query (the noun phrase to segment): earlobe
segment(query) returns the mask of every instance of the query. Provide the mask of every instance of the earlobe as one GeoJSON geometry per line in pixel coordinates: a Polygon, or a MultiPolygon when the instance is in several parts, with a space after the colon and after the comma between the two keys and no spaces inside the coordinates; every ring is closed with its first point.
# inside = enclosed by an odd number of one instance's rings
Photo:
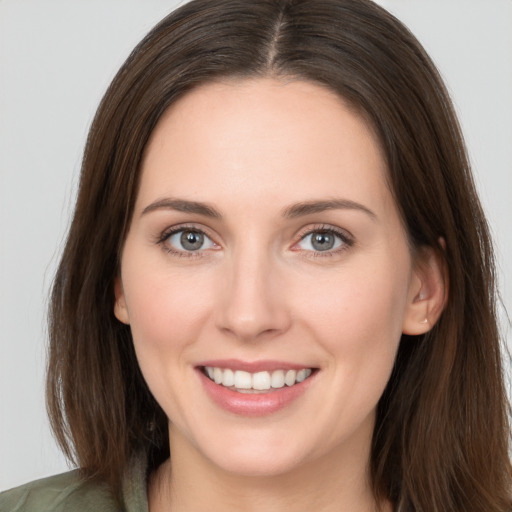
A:
{"type": "Polygon", "coordinates": [[[448,289],[448,278],[445,261],[441,254],[430,247],[423,247],[418,252],[411,281],[407,308],[404,317],[402,332],[409,335],[419,335],[428,332],[435,324],[439,318],[446,304],[448,289]]]}
{"type": "Polygon", "coordinates": [[[115,299],[114,308],[114,313],[117,319],[121,322],[128,325],[130,324],[129,318],[128,311],[126,304],[122,282],[120,276],[115,277],[114,288],[115,299]]]}

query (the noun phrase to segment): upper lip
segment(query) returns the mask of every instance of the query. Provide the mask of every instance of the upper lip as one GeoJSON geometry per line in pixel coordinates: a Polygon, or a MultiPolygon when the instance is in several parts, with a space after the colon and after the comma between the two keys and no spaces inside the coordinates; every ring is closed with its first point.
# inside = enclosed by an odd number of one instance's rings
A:
{"type": "Polygon", "coordinates": [[[200,367],[217,367],[223,369],[240,370],[252,373],[267,371],[271,372],[277,370],[300,370],[306,368],[314,368],[313,366],[306,364],[296,363],[274,360],[246,361],[235,359],[217,359],[200,362],[197,366],[200,367]]]}

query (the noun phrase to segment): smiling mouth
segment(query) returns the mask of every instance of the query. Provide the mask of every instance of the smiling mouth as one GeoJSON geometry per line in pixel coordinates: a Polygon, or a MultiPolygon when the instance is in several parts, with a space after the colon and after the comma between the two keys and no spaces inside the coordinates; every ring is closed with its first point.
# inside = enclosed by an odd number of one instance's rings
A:
{"type": "Polygon", "coordinates": [[[280,369],[272,371],[263,371],[252,373],[240,370],[235,370],[224,368],[206,366],[202,368],[203,373],[211,380],[217,384],[229,389],[242,393],[253,393],[270,392],[281,389],[285,387],[291,387],[302,382],[310,377],[315,370],[312,368],[305,368],[297,370],[291,369],[288,370],[280,369]]]}

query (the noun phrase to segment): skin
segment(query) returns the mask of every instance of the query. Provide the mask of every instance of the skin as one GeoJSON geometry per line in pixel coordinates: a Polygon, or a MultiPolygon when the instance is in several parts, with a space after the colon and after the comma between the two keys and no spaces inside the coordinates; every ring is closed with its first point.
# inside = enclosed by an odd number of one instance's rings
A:
{"type": "Polygon", "coordinates": [[[443,291],[441,269],[429,250],[413,257],[394,199],[386,183],[386,166],[377,140],[368,125],[335,94],[316,84],[298,81],[280,81],[269,78],[208,84],[197,88],[173,105],[160,120],[147,146],[136,205],[122,255],[121,274],[117,280],[115,315],[130,326],[139,363],[150,389],[170,419],[169,431],[172,457],[149,480],[150,511],[171,510],[336,510],[367,511],[377,509],[369,484],[368,466],[376,406],[388,380],[402,333],[419,334],[431,328],[441,310],[443,291]],[[196,368],[200,361],[227,358],[249,361],[278,360],[318,369],[306,391],[286,408],[272,414],[254,418],[223,411],[203,390],[196,368]],[[185,251],[177,236],[164,238],[171,227],[200,230],[208,236],[199,251],[185,251]],[[162,203],[170,198],[205,203],[219,214],[215,217],[201,212],[182,212],[162,203]],[[328,229],[338,230],[335,249],[321,252],[311,245],[310,233],[328,229]],[[334,200],[351,201],[341,207],[289,214],[293,205],[334,200]]]}

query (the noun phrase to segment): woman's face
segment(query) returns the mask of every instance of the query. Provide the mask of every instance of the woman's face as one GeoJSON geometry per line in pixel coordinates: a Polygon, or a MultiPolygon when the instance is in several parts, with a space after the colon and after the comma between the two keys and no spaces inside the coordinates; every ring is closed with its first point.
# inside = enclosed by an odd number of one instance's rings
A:
{"type": "Polygon", "coordinates": [[[140,368],[152,392],[170,420],[171,450],[188,451],[219,468],[246,475],[273,475],[290,471],[306,463],[342,456],[367,462],[377,403],[390,376],[402,331],[421,320],[416,309],[421,286],[394,199],[386,183],[386,165],[375,137],[362,118],[331,92],[310,82],[257,79],[205,85],[193,91],[172,106],[159,122],[147,147],[135,210],[122,255],[121,274],[116,284],[116,317],[130,325],[140,368]]]}

